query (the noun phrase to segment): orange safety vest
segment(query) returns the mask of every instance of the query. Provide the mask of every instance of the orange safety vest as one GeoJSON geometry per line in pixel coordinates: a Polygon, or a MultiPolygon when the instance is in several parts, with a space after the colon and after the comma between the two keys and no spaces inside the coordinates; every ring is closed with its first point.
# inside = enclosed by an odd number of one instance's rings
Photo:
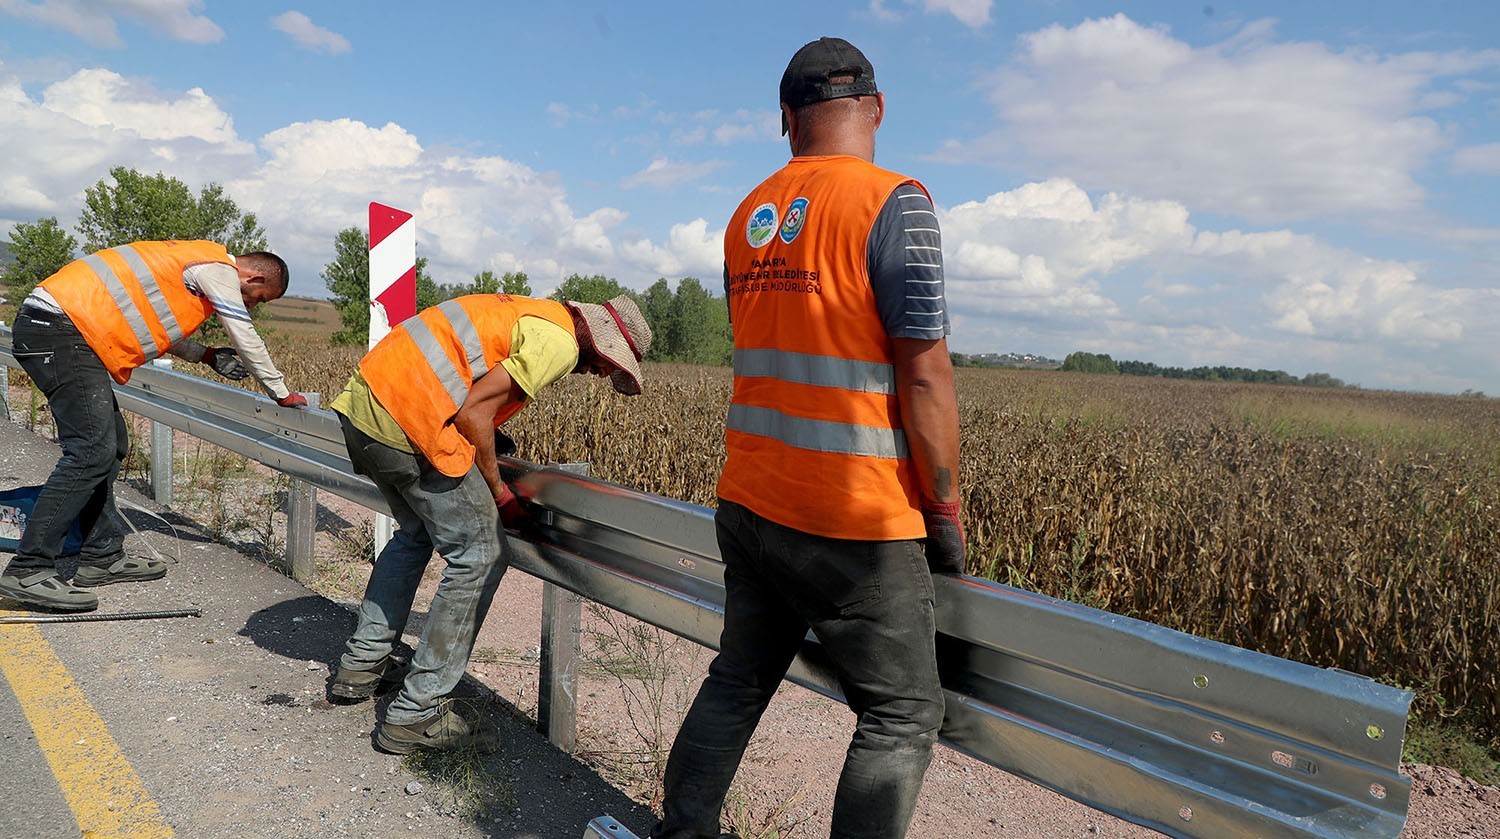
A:
{"type": "MultiPolygon", "coordinates": [[[[474,383],[510,355],[513,329],[521,316],[538,316],[562,327],[577,339],[572,315],[563,304],[550,300],[538,300],[501,294],[480,294],[457,297],[429,308],[399,324],[363,357],[358,367],[372,393],[421,453],[444,475],[462,477],[474,464],[475,447],[452,424],[474,383]]],[[[493,419],[497,428],[526,406],[526,401],[505,403],[493,419]]]]}
{"type": "Polygon", "coordinates": [[[174,344],[193,333],[215,310],[207,298],[187,289],[182,273],[190,265],[202,263],[234,263],[224,246],[208,241],[135,242],[110,248],[71,262],[40,284],[61,307],[116,381],[124,385],[134,369],[164,354],[174,344]]]}
{"type": "Polygon", "coordinates": [[[868,272],[867,241],[882,206],[900,184],[918,182],[851,156],[797,157],[751,192],[735,212],[725,233],[725,260],[734,344],[734,389],[726,430],[727,460],[716,490],[719,497],[743,505],[767,519],[801,531],[833,538],[873,540],[915,539],[925,536],[918,483],[902,428],[890,341],[878,312],[868,272]]]}

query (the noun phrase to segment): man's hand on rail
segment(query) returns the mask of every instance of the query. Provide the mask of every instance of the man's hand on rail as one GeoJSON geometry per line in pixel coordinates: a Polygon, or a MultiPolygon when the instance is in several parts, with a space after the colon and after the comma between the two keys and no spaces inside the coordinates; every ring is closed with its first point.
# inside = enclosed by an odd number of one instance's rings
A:
{"type": "Polygon", "coordinates": [[[502,522],[506,529],[516,531],[525,531],[532,523],[532,517],[512,490],[508,484],[502,483],[503,489],[501,493],[494,498],[502,522]]]}
{"type": "Polygon", "coordinates": [[[307,400],[301,393],[293,392],[287,396],[277,400],[276,401],[279,406],[300,409],[305,408],[309,405],[307,400]]]}
{"type": "Polygon", "coordinates": [[[922,498],[921,508],[927,534],[924,545],[929,568],[934,573],[962,574],[966,569],[966,550],[965,537],[959,516],[960,506],[959,502],[941,503],[922,498]]]}

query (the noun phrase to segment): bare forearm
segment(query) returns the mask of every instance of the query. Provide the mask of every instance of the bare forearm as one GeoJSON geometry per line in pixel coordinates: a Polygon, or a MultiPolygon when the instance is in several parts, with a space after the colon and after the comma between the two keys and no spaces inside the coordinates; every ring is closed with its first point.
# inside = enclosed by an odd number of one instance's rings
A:
{"type": "Polygon", "coordinates": [[[505,493],[506,488],[499,471],[495,449],[493,420],[476,416],[477,412],[461,410],[454,420],[456,429],[475,447],[475,463],[491,491],[492,497],[499,498],[505,493]]]}
{"type": "Polygon", "coordinates": [[[959,437],[958,412],[953,371],[945,340],[935,341],[897,340],[896,380],[903,427],[923,497],[931,501],[947,503],[960,501],[959,472],[959,437]]]}

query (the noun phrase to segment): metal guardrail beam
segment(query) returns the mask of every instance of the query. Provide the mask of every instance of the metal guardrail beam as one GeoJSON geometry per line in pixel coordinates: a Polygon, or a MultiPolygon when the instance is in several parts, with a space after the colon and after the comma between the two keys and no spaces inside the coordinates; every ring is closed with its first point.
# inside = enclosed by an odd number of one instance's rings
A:
{"type": "MultiPolygon", "coordinates": [[[[1315,668],[1202,639],[1155,625],[969,577],[941,577],[935,581],[941,667],[948,705],[942,736],[946,744],[1101,810],[1175,836],[1255,835],[1397,837],[1409,804],[1410,782],[1397,771],[1411,693],[1340,671],[1315,668]]],[[[529,500],[547,510],[538,542],[515,540],[517,568],[713,649],[722,627],[723,579],[710,510],[506,457],[502,468],[529,500]]],[[[377,510],[386,509],[371,483],[351,474],[336,420],[324,411],[285,411],[255,394],[175,373],[144,369],[119,393],[123,405],[377,510]]],[[[828,696],[840,695],[816,639],[809,636],[789,677],[828,696]]],[[[10,364],[8,335],[0,334],[0,360],[10,364]]]]}

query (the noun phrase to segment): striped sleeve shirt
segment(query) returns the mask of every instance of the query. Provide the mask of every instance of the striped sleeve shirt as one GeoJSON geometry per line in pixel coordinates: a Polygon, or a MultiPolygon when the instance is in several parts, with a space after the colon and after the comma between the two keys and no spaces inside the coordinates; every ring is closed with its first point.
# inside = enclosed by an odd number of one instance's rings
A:
{"type": "MultiPolygon", "coordinates": [[[[186,267],[182,278],[189,289],[205,297],[212,305],[230,341],[249,370],[273,398],[281,399],[290,394],[283,375],[273,362],[245,307],[238,273],[233,265],[221,263],[200,263],[186,267]]],[[[205,348],[197,342],[186,337],[172,348],[172,353],[190,361],[201,361],[205,348]]]]}
{"type": "Polygon", "coordinates": [[[931,201],[921,189],[912,184],[902,184],[889,198],[877,218],[869,239],[868,260],[871,282],[882,321],[889,337],[938,340],[949,334],[949,321],[946,309],[940,228],[931,201]]]}

